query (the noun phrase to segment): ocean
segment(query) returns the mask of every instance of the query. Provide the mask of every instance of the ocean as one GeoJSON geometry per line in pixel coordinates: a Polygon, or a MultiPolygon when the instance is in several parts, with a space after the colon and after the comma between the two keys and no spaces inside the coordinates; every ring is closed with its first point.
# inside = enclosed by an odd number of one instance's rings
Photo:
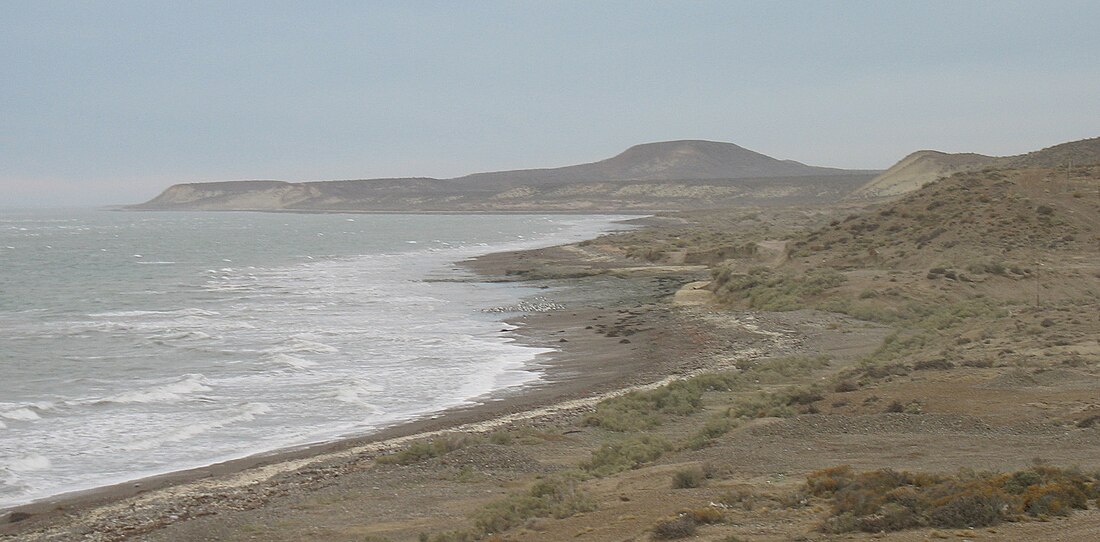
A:
{"type": "Polygon", "coordinates": [[[0,211],[0,509],[48,497],[279,449],[359,435],[485,399],[489,394],[538,381],[534,357],[548,350],[516,344],[502,332],[502,322],[521,300],[542,292],[522,285],[459,280],[469,276],[454,263],[480,254],[574,242],[619,228],[617,216],[187,213],[115,212],[103,210],[0,211]]]}

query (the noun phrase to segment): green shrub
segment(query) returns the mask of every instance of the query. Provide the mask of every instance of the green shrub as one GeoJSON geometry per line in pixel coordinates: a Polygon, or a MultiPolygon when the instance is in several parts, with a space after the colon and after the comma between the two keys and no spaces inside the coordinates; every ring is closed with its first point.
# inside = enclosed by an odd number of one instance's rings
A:
{"type": "Polygon", "coordinates": [[[792,406],[791,395],[781,392],[776,393],[759,393],[742,397],[736,400],[729,408],[729,415],[736,418],[791,417],[798,413],[792,406]]]}
{"type": "Polygon", "coordinates": [[[617,441],[604,444],[592,453],[591,459],[581,465],[582,469],[595,476],[605,476],[636,468],[646,463],[651,462],[659,458],[672,448],[668,442],[659,436],[644,434],[627,437],[617,441]]]}
{"type": "Polygon", "coordinates": [[[720,413],[710,417],[704,423],[703,427],[684,444],[684,448],[695,450],[699,450],[706,446],[715,439],[727,433],[738,426],[737,422],[729,417],[728,413],[720,413]]]}
{"type": "Polygon", "coordinates": [[[846,279],[841,273],[829,268],[811,270],[802,274],[779,274],[770,269],[763,267],[754,268],[743,274],[734,273],[729,267],[722,267],[714,270],[712,274],[716,294],[721,300],[729,302],[747,301],[749,307],[760,310],[781,311],[795,310],[807,307],[807,299],[821,294],[844,283],[846,279]]]}
{"type": "Polygon", "coordinates": [[[499,533],[522,524],[532,518],[542,517],[565,518],[576,514],[595,510],[595,503],[589,496],[578,488],[576,479],[568,477],[557,477],[536,482],[526,493],[514,494],[487,505],[473,515],[476,530],[484,534],[499,533]]]}
{"type": "Polygon", "coordinates": [[[816,370],[828,367],[831,359],[827,356],[792,356],[761,361],[754,364],[746,369],[741,377],[741,381],[748,381],[758,384],[767,384],[786,383],[794,379],[808,376],[816,370]]]}
{"type": "Polygon", "coordinates": [[[667,416],[682,416],[694,413],[702,409],[702,397],[706,391],[729,390],[737,380],[735,375],[720,373],[710,373],[688,379],[676,381],[652,390],[644,391],[635,391],[599,402],[595,412],[584,419],[586,425],[597,426],[613,431],[625,432],[649,429],[660,425],[667,416]]]}
{"type": "Polygon", "coordinates": [[[441,456],[469,445],[474,439],[467,436],[445,436],[425,441],[418,441],[411,444],[407,447],[393,454],[378,457],[376,461],[380,463],[406,465],[441,456]]]}

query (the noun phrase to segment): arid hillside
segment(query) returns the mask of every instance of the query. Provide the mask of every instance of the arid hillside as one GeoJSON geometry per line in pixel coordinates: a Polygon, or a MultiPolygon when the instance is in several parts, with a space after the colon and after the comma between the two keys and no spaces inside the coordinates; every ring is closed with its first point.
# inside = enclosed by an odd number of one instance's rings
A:
{"type": "Polygon", "coordinates": [[[858,189],[852,196],[857,199],[874,199],[895,197],[914,191],[931,182],[958,172],[974,171],[989,167],[1020,168],[1068,168],[1075,165],[1100,164],[1100,138],[1091,138],[1057,145],[1022,155],[1002,157],[996,157],[970,153],[946,153],[929,150],[918,151],[908,156],[858,189]]]}

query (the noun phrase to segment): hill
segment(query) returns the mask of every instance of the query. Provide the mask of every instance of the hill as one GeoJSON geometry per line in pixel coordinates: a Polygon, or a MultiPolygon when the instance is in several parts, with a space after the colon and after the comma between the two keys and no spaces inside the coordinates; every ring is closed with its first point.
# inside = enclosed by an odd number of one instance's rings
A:
{"type": "Polygon", "coordinates": [[[681,140],[636,145],[613,157],[597,162],[557,168],[482,173],[461,177],[459,181],[482,185],[499,183],[528,185],[588,182],[674,180],[690,179],[701,180],[846,175],[853,171],[807,165],[791,160],[779,160],[730,143],[695,140],[681,140]]]}
{"type": "Polygon", "coordinates": [[[454,179],[408,178],[290,183],[278,181],[248,181],[177,184],[148,202],[128,208],[148,210],[415,211],[643,211],[663,209],[693,209],[754,202],[837,201],[868,180],[874,172],[833,169],[776,159],[732,144],[706,141],[675,141],[637,145],[612,158],[593,163],[557,168],[480,173],[454,179]]]}
{"type": "Polygon", "coordinates": [[[970,153],[946,153],[929,150],[917,151],[907,156],[853,193],[854,198],[869,199],[894,197],[914,191],[931,182],[958,172],[979,170],[988,167],[1012,167],[1017,168],[1032,167],[1053,168],[1100,163],[1100,138],[1092,138],[1057,145],[1022,155],[999,157],[970,153]]]}

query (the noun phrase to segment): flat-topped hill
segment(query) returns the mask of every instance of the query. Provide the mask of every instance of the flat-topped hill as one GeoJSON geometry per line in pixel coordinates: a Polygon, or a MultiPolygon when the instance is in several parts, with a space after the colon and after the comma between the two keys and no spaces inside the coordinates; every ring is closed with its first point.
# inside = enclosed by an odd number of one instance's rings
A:
{"type": "Polygon", "coordinates": [[[820,167],[774,158],[728,143],[688,140],[637,145],[607,160],[565,167],[480,173],[453,179],[409,178],[311,182],[245,181],[177,184],[150,201],[130,209],[171,210],[372,211],[637,211],[705,208],[749,202],[828,202],[840,200],[869,179],[875,172],[820,167]]]}

